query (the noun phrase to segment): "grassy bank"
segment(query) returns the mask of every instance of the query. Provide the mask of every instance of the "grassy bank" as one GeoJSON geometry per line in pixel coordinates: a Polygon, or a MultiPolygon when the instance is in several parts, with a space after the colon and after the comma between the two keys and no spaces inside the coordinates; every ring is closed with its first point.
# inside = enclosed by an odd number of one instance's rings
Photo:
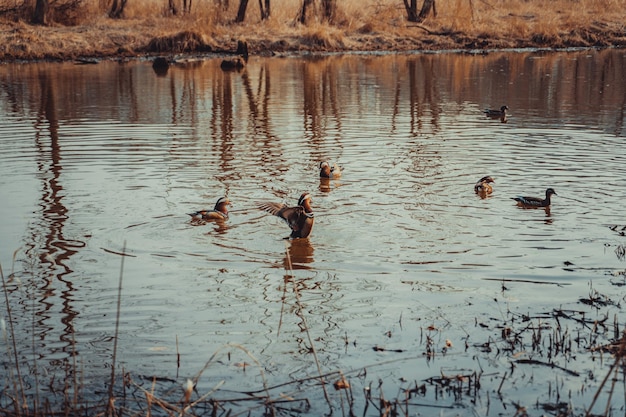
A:
{"type": "Polygon", "coordinates": [[[409,22],[401,0],[350,0],[340,3],[332,21],[324,21],[319,10],[310,10],[306,26],[297,21],[301,0],[274,1],[269,20],[261,20],[258,3],[250,2],[244,23],[234,23],[239,2],[231,1],[228,8],[219,7],[218,2],[205,0],[194,2],[190,13],[173,15],[166,1],[133,0],[127,4],[122,19],[108,18],[106,5],[89,0],[81,2],[69,11],[54,3],[51,23],[47,27],[29,24],[30,11],[23,8],[15,10],[4,0],[0,4],[0,55],[1,61],[50,59],[69,60],[81,57],[133,57],[151,53],[205,53],[234,51],[237,40],[244,39],[249,43],[251,54],[275,54],[301,52],[384,51],[513,48],[541,47],[546,48],[626,46],[626,26],[624,22],[625,0],[559,0],[553,1],[531,0],[512,0],[507,2],[462,0],[436,3],[437,16],[431,15],[421,24],[409,22]]]}

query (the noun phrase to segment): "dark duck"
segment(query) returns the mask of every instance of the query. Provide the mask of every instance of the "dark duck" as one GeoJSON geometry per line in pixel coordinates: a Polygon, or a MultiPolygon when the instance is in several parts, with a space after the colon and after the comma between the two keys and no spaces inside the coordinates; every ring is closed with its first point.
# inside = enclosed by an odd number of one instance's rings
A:
{"type": "Polygon", "coordinates": [[[497,119],[506,120],[507,112],[509,110],[508,106],[504,105],[502,106],[501,106],[499,110],[495,109],[485,109],[483,112],[486,116],[493,119],[497,119]]]}
{"type": "Polygon", "coordinates": [[[537,197],[530,197],[524,196],[512,197],[517,203],[517,205],[521,207],[532,208],[539,207],[537,208],[545,207],[549,207],[551,203],[551,195],[557,195],[553,188],[548,188],[545,195],[546,195],[545,199],[537,197]]]}

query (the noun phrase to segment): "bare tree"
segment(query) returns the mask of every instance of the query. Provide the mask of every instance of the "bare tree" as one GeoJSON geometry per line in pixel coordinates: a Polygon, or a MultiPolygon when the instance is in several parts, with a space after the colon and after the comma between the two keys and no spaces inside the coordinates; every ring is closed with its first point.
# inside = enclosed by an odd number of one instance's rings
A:
{"type": "MultiPolygon", "coordinates": [[[[237,16],[234,22],[240,23],[244,21],[247,8],[249,0],[240,0],[237,16]]],[[[264,20],[268,19],[270,15],[270,0],[259,0],[259,5],[260,9],[261,19],[264,20]]]]}
{"type": "Polygon", "coordinates": [[[177,15],[178,13],[178,9],[176,5],[175,0],[168,0],[168,8],[173,15],[177,15]]]}
{"type": "Polygon", "coordinates": [[[263,20],[267,20],[270,16],[270,0],[259,0],[259,5],[261,13],[261,19],[263,20]]]}
{"type": "MultiPolygon", "coordinates": [[[[335,14],[336,8],[336,0],[321,0],[322,4],[323,16],[326,21],[332,21],[335,14]]],[[[308,10],[315,0],[304,0],[298,17],[298,21],[303,24],[306,24],[307,14],[308,10]]]]}
{"type": "MultiPolygon", "coordinates": [[[[168,8],[172,14],[173,15],[178,15],[179,10],[175,0],[168,0],[168,8]]],[[[185,14],[189,14],[191,11],[192,0],[183,0],[182,9],[182,13],[185,14]]]]}
{"type": "Polygon", "coordinates": [[[307,10],[308,9],[310,5],[312,5],[314,0],[304,0],[298,17],[298,21],[302,24],[306,24],[306,20],[307,10]]]}
{"type": "Polygon", "coordinates": [[[113,0],[111,8],[109,12],[109,17],[112,18],[120,18],[122,17],[127,0],[117,0],[113,0]]]}
{"type": "Polygon", "coordinates": [[[423,22],[432,10],[434,16],[436,17],[437,15],[435,4],[435,0],[425,0],[419,13],[417,13],[417,0],[403,0],[404,2],[405,9],[407,13],[407,17],[410,22],[423,22]]]}
{"type": "Polygon", "coordinates": [[[435,3],[435,0],[425,0],[420,11],[420,13],[418,17],[420,22],[425,20],[432,10],[433,16],[436,17],[437,15],[435,3]]]}
{"type": "Polygon", "coordinates": [[[408,0],[403,0],[405,8],[407,15],[408,21],[412,22],[416,22],[418,21],[417,8],[417,0],[410,0],[410,4],[408,0]]]}
{"type": "Polygon", "coordinates": [[[37,0],[36,2],[35,9],[33,15],[32,21],[34,24],[47,25],[48,23],[48,18],[49,4],[48,0],[37,0]]]}
{"type": "Polygon", "coordinates": [[[245,19],[245,15],[248,3],[248,0],[240,0],[237,16],[235,20],[235,22],[240,23],[244,21],[245,19]]]}
{"type": "Polygon", "coordinates": [[[322,0],[324,14],[324,18],[328,21],[332,20],[335,14],[336,6],[336,0],[322,0]]]}

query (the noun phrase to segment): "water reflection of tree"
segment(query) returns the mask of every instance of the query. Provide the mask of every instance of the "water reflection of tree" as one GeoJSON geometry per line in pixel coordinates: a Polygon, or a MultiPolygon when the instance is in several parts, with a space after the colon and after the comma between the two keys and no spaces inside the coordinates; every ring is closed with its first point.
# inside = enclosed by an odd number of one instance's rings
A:
{"type": "Polygon", "coordinates": [[[282,152],[280,142],[271,131],[270,120],[270,75],[265,66],[261,66],[257,77],[251,75],[248,68],[242,72],[222,71],[217,66],[213,73],[212,100],[211,116],[209,124],[213,139],[218,143],[220,159],[220,171],[217,176],[222,182],[230,175],[240,175],[239,170],[233,164],[239,156],[236,151],[235,140],[241,139],[240,132],[234,132],[235,126],[241,125],[247,121],[250,127],[250,135],[243,137],[245,151],[260,155],[260,166],[281,166],[282,152]],[[236,99],[239,98],[235,89],[239,82],[243,88],[245,103],[247,103],[247,115],[244,111],[245,105],[235,105],[236,99]]]}
{"type": "Polygon", "coordinates": [[[68,263],[70,257],[77,253],[77,249],[84,246],[84,242],[68,240],[64,237],[63,229],[68,217],[68,210],[63,203],[63,188],[61,184],[61,174],[63,169],[59,136],[59,125],[56,106],[55,84],[48,72],[42,72],[39,77],[40,95],[40,102],[35,128],[35,146],[39,154],[37,167],[42,183],[42,194],[40,202],[42,219],[32,226],[27,247],[27,255],[34,260],[38,260],[37,264],[42,265],[41,270],[34,271],[36,278],[42,278],[43,282],[34,284],[38,293],[32,295],[37,301],[33,315],[39,334],[39,340],[43,341],[49,338],[48,345],[53,357],[56,349],[53,338],[48,333],[54,329],[48,322],[52,317],[50,311],[55,307],[56,283],[61,283],[60,293],[63,329],[59,338],[63,343],[59,350],[74,355],[74,318],[78,313],[72,305],[75,290],[69,275],[73,272],[68,263]],[[46,130],[49,136],[49,144],[45,144],[46,130]]]}
{"type": "Polygon", "coordinates": [[[348,89],[341,89],[339,84],[343,81],[338,66],[343,65],[341,60],[324,58],[307,61],[301,64],[302,78],[304,131],[311,145],[315,160],[327,158],[320,149],[328,137],[327,127],[331,119],[335,121],[337,134],[341,134],[342,123],[341,100],[349,100],[348,89]]]}
{"type": "MultiPolygon", "coordinates": [[[[400,98],[405,97],[405,90],[408,90],[409,135],[414,138],[414,145],[408,150],[407,159],[411,165],[408,170],[415,173],[419,173],[420,178],[427,178],[440,169],[442,162],[440,155],[435,151],[429,148],[428,142],[421,139],[427,128],[429,133],[436,133],[440,130],[441,104],[440,85],[438,81],[439,74],[436,67],[434,58],[429,56],[416,56],[409,58],[406,62],[408,81],[404,82],[398,80],[395,93],[394,110],[394,116],[392,120],[392,128],[397,131],[396,120],[397,116],[404,116],[406,106],[400,98]],[[429,114],[431,119],[426,120],[429,114]]],[[[415,187],[423,187],[418,180],[415,187]]]]}
{"type": "Polygon", "coordinates": [[[212,116],[211,120],[212,124],[212,130],[219,133],[219,139],[227,142],[232,141],[233,131],[233,98],[232,77],[231,72],[224,72],[221,77],[215,77],[214,82],[214,87],[212,90],[212,116]]]}
{"type": "Polygon", "coordinates": [[[253,139],[251,144],[256,153],[260,154],[262,166],[279,167],[283,166],[284,159],[281,142],[276,137],[273,133],[271,127],[271,113],[270,109],[272,105],[270,101],[271,93],[271,75],[269,67],[266,63],[259,67],[258,75],[252,76],[248,68],[241,76],[249,113],[248,118],[250,125],[250,135],[253,139]],[[255,79],[257,84],[254,85],[255,79]]]}
{"type": "Polygon", "coordinates": [[[252,124],[251,128],[254,136],[271,137],[269,122],[269,102],[271,82],[269,71],[265,66],[261,66],[259,70],[258,81],[256,88],[256,94],[253,89],[252,80],[247,70],[242,75],[242,81],[248,104],[248,108],[250,113],[250,119],[252,124]]]}
{"type": "Polygon", "coordinates": [[[428,56],[420,56],[407,62],[409,82],[410,124],[410,132],[412,136],[417,136],[423,128],[424,108],[427,107],[430,113],[430,122],[433,132],[439,131],[440,105],[441,99],[433,62],[433,58],[428,56]]]}

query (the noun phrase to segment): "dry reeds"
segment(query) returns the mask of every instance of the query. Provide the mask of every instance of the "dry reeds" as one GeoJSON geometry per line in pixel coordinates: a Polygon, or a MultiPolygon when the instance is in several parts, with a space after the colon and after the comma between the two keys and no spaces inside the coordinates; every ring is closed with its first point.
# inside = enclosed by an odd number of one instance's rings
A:
{"type": "MultiPolygon", "coordinates": [[[[193,2],[190,12],[173,14],[166,2],[139,0],[128,3],[120,20],[106,17],[106,5],[76,0],[51,3],[51,19],[55,24],[33,30],[23,30],[16,36],[13,30],[0,32],[0,57],[11,59],[39,59],[43,58],[72,59],[78,56],[113,56],[152,52],[190,53],[232,49],[237,39],[247,39],[252,53],[271,52],[279,44],[281,50],[298,51],[410,50],[419,49],[545,47],[626,45],[626,36],[623,30],[623,11],[626,7],[626,0],[578,0],[574,7],[571,0],[542,1],[538,0],[513,0],[505,2],[455,0],[438,6],[436,17],[429,17],[419,25],[409,22],[401,2],[394,0],[352,0],[338,3],[332,19],[325,19],[319,6],[313,8],[305,24],[298,23],[301,0],[293,0],[274,3],[269,18],[263,19],[255,3],[250,2],[245,22],[235,23],[239,2],[193,2]]],[[[0,0],[0,17],[6,24],[19,28],[22,22],[31,22],[26,8],[15,9],[11,0],[0,0]]]]}
{"type": "Polygon", "coordinates": [[[621,338],[605,348],[613,352],[615,359],[613,363],[598,387],[591,403],[587,409],[585,416],[591,416],[594,408],[598,400],[600,395],[610,381],[610,386],[608,391],[608,395],[605,407],[601,415],[606,416],[612,415],[611,412],[612,401],[618,382],[621,380],[624,391],[624,398],[626,398],[626,377],[624,371],[626,364],[626,331],[624,331],[621,338]]]}
{"type": "Polygon", "coordinates": [[[151,40],[148,44],[146,48],[148,52],[155,52],[159,53],[164,52],[182,53],[201,52],[209,52],[213,51],[213,46],[210,45],[201,34],[191,31],[184,31],[175,34],[157,37],[151,40]]]}
{"type": "MultiPolygon", "coordinates": [[[[2,280],[3,290],[5,297],[9,326],[8,324],[8,332],[4,318],[1,319],[2,334],[6,344],[7,350],[7,357],[14,361],[15,367],[9,367],[8,373],[9,385],[12,389],[12,393],[11,397],[14,403],[14,411],[16,416],[21,416],[23,412],[27,412],[28,406],[25,393],[16,343],[14,334],[12,311],[9,302],[7,285],[1,265],[0,266],[0,276],[2,280]]],[[[14,257],[15,260],[15,252],[14,257]]]]}

